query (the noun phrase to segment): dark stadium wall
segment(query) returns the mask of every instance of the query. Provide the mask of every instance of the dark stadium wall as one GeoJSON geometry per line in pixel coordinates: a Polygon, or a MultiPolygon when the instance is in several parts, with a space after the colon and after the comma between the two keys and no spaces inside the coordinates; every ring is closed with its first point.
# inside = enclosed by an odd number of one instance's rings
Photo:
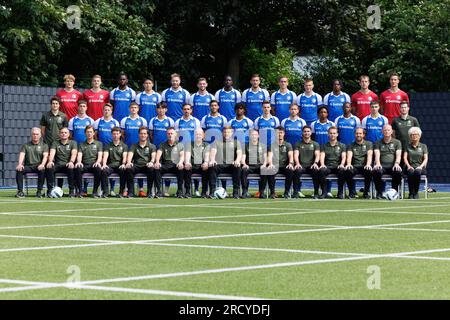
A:
{"type": "MultiPolygon", "coordinates": [[[[39,121],[43,112],[49,111],[49,100],[56,91],[53,87],[18,86],[0,85],[0,138],[0,157],[1,173],[0,182],[1,186],[15,186],[15,172],[20,146],[30,139],[30,129],[35,126],[39,126],[39,121]]],[[[423,131],[422,141],[428,145],[430,151],[429,174],[429,182],[434,183],[450,183],[450,93],[410,93],[411,105],[411,115],[417,117],[423,131]]]]}

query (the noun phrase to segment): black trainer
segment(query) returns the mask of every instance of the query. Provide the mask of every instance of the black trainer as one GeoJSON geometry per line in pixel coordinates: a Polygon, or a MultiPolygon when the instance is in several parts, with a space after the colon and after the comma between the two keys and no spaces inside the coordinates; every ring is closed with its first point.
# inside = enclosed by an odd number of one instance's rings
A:
{"type": "Polygon", "coordinates": [[[39,189],[36,193],[36,198],[43,198],[42,191],[40,190],[39,189]]]}
{"type": "Polygon", "coordinates": [[[25,196],[24,192],[22,191],[18,191],[15,196],[17,198],[24,198],[25,196]]]}

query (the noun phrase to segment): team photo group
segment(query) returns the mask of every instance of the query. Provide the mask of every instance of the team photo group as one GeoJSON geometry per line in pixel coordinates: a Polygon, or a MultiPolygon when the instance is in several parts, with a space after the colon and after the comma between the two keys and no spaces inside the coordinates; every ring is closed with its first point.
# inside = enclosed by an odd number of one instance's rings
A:
{"type": "Polygon", "coordinates": [[[232,198],[276,198],[276,180],[283,180],[284,188],[279,196],[286,198],[303,198],[302,181],[311,180],[313,184],[312,198],[372,198],[371,185],[375,186],[374,199],[385,199],[386,177],[390,180],[391,188],[400,192],[402,179],[408,182],[409,199],[418,199],[421,177],[426,174],[428,159],[428,147],[420,142],[422,133],[418,120],[409,114],[410,108],[408,95],[399,88],[400,76],[396,73],[390,74],[387,89],[379,96],[369,89],[371,79],[366,74],[359,77],[360,90],[350,95],[344,92],[343,82],[336,78],[330,85],[330,92],[322,96],[314,91],[314,80],[305,78],[303,91],[298,94],[290,90],[288,77],[280,76],[278,80],[279,89],[271,93],[260,87],[261,79],[258,74],[251,75],[251,87],[241,92],[233,87],[233,78],[225,75],[223,87],[213,94],[208,92],[207,78],[199,78],[197,83],[198,91],[191,94],[181,87],[181,75],[171,74],[171,87],[159,93],[154,90],[154,79],[148,78],[143,81],[143,92],[137,93],[128,86],[128,76],[122,72],[118,78],[118,86],[110,92],[103,89],[100,75],[92,76],[92,87],[82,93],[74,88],[75,78],[72,74],[64,76],[64,88],[57,91],[50,101],[50,110],[42,115],[39,127],[31,128],[31,140],[22,146],[16,169],[17,197],[24,197],[24,178],[30,174],[37,176],[37,198],[61,196],[63,178],[67,178],[69,197],[87,197],[89,181],[93,177],[93,197],[138,197],[159,198],[169,196],[170,179],[176,180],[177,186],[175,196],[179,198],[220,198],[225,196],[227,180],[232,180],[232,198]],[[252,178],[258,182],[258,191],[251,195],[248,187],[252,178]],[[358,179],[365,183],[361,190],[355,189],[358,179]],[[337,181],[337,194],[332,193],[333,181],[337,181]],[[48,191],[43,191],[45,181],[48,191]]]}

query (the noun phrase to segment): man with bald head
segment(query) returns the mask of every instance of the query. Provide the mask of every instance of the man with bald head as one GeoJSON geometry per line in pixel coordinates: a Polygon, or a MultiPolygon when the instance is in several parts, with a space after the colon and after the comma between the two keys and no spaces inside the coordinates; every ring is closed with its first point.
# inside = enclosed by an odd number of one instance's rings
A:
{"type": "Polygon", "coordinates": [[[201,176],[202,185],[201,198],[207,198],[208,184],[208,171],[209,163],[210,145],[204,141],[204,133],[201,128],[197,128],[194,133],[194,140],[191,144],[186,146],[185,152],[184,173],[185,197],[190,198],[191,194],[192,174],[200,174],[201,176]]]}
{"type": "Polygon", "coordinates": [[[48,157],[48,147],[41,139],[42,134],[40,128],[35,127],[31,129],[31,140],[22,146],[19,155],[19,159],[16,168],[16,172],[17,192],[16,197],[21,198],[25,197],[23,190],[23,182],[24,174],[31,173],[38,173],[38,183],[36,197],[41,198],[43,197],[42,192],[45,176],[45,167],[48,157]]]}
{"type": "Polygon", "coordinates": [[[375,143],[374,149],[375,163],[373,170],[373,177],[377,193],[376,198],[378,199],[382,199],[383,185],[382,176],[385,174],[392,176],[392,188],[398,191],[398,189],[402,176],[402,169],[400,166],[402,151],[402,146],[400,141],[392,137],[393,129],[392,131],[392,126],[387,124],[382,129],[383,138],[375,143]]]}

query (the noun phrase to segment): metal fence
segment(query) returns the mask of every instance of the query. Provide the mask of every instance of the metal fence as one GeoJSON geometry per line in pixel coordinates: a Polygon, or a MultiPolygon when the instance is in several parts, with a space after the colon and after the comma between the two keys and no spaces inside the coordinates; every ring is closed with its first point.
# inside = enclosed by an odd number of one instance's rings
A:
{"type": "MultiPolygon", "coordinates": [[[[55,87],[41,87],[0,85],[0,140],[1,186],[15,186],[15,168],[17,163],[18,153],[22,144],[30,140],[30,129],[35,126],[39,126],[39,122],[42,114],[50,109],[49,99],[57,92],[55,87]]],[[[421,124],[423,132],[422,142],[426,143],[430,149],[429,180],[433,183],[450,183],[450,93],[410,93],[411,103],[411,115],[416,116],[421,124]]]]}

